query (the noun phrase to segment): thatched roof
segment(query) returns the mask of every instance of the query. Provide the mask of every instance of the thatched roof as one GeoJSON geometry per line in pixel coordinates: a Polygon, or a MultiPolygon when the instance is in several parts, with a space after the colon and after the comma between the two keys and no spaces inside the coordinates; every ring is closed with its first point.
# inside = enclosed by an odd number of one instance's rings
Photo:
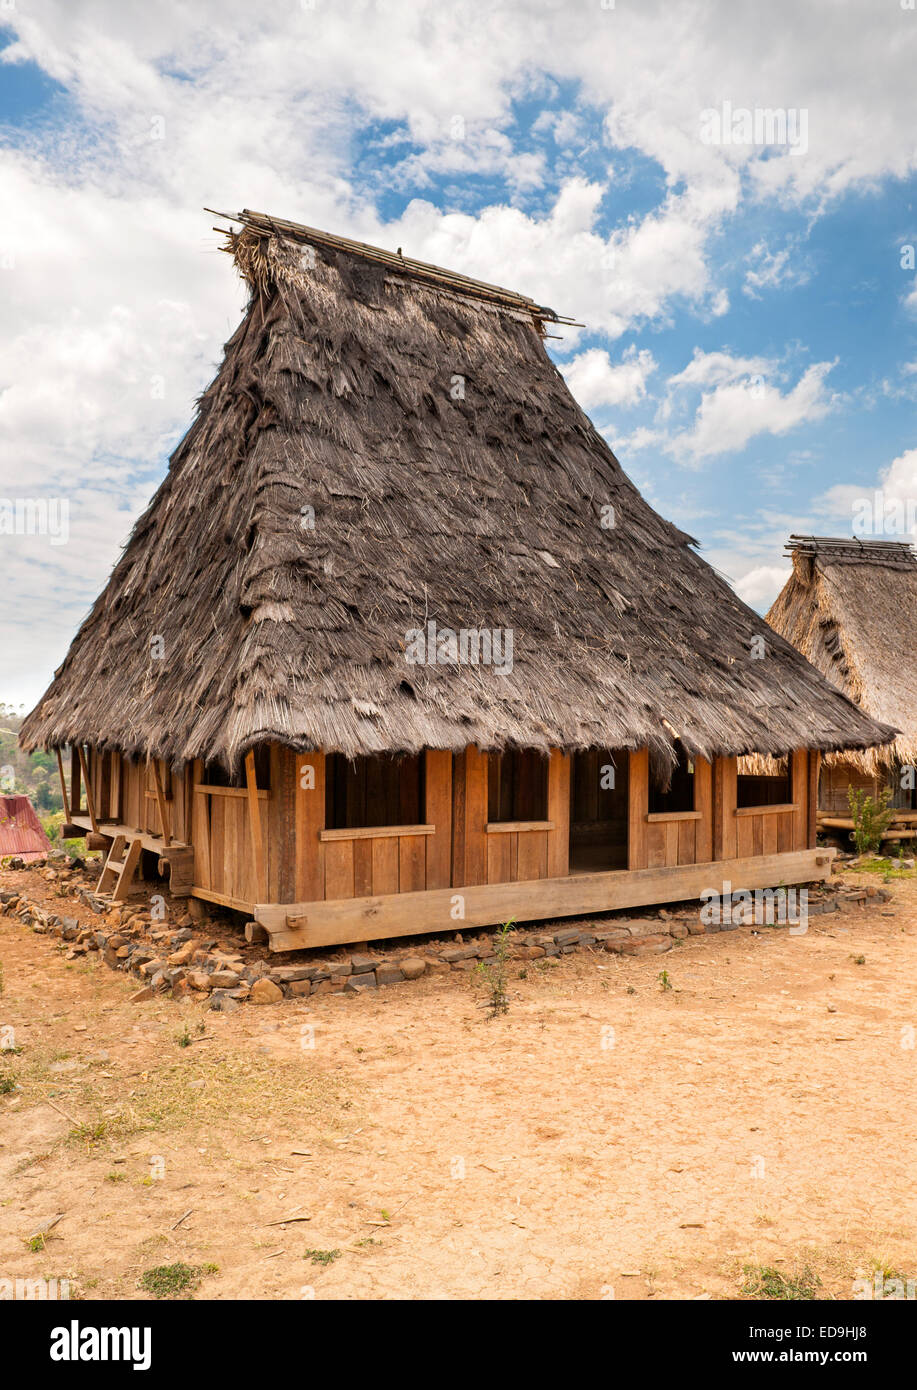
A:
{"type": "Polygon", "coordinates": [[[80,740],[180,761],[195,756],[233,763],[258,740],[357,753],[479,746],[652,747],[657,765],[668,765],[676,737],[695,755],[868,745],[889,735],[826,684],[793,648],[779,640],[692,549],[692,539],[656,515],[624,474],[607,444],[575,402],[544,348],[544,326],[559,316],[521,295],[248,211],[226,244],[251,288],[250,306],[156,494],[44,698],[22,726],[26,747],[80,740]],[[513,667],[407,663],[406,634],[433,621],[441,629],[512,629],[513,667]],[[752,659],[753,637],[768,638],[767,658],[752,659]],[[162,658],[149,654],[155,637],[162,638],[162,658]]]}
{"type": "Polygon", "coordinates": [[[786,548],[793,557],[793,573],[767,615],[768,622],[804,654],[829,680],[872,716],[900,730],[893,744],[852,755],[852,760],[869,775],[898,762],[917,763],[917,663],[913,645],[917,614],[917,557],[909,541],[792,536],[786,548]]]}

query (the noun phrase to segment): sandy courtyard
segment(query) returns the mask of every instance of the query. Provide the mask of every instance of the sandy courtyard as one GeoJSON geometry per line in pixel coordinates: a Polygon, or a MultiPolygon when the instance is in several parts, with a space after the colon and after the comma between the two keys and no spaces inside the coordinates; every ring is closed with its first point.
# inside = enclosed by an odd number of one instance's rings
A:
{"type": "MultiPolygon", "coordinates": [[[[850,1297],[856,1272],[881,1268],[917,1275],[914,981],[917,970],[917,878],[894,882],[894,901],[886,907],[813,919],[804,937],[767,929],[687,939],[664,957],[635,959],[588,951],[511,967],[510,1014],[490,1021],[473,978],[455,971],[357,996],[326,995],[223,1015],[168,998],[130,1004],[136,981],[114,974],[96,957],[67,963],[60,943],[0,918],[1,1022],[18,1051],[0,1054],[0,1074],[17,1083],[0,1094],[0,1277],[68,1277],[74,1297],[139,1298],[143,1272],[179,1261],[204,1269],[197,1298],[735,1298],[747,1263],[814,1270],[823,1296],[850,1297]],[[42,1223],[63,1213],[35,1251],[26,1242],[42,1223]]],[[[22,878],[0,873],[0,887],[22,878]]]]}

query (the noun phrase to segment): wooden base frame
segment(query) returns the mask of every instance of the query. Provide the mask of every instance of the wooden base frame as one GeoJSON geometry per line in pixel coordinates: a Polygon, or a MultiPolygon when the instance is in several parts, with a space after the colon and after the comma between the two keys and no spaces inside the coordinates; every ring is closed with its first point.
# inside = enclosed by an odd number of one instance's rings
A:
{"type": "Polygon", "coordinates": [[[281,905],[263,904],[254,906],[253,918],[268,931],[272,951],[288,951],[422,934],[440,934],[465,928],[496,925],[513,918],[520,922],[630,908],[699,898],[702,893],[757,889],[826,879],[830,875],[834,851],[818,849],[668,868],[604,872],[553,879],[472,886],[375,897],[281,905]]]}

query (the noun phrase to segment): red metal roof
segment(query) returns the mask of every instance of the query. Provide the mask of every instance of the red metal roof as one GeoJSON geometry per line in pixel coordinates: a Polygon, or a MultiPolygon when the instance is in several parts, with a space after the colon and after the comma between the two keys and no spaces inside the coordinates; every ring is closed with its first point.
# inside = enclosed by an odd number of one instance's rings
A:
{"type": "Polygon", "coordinates": [[[45,858],[52,847],[28,798],[22,795],[0,796],[0,857],[15,856],[27,861],[45,858]]]}

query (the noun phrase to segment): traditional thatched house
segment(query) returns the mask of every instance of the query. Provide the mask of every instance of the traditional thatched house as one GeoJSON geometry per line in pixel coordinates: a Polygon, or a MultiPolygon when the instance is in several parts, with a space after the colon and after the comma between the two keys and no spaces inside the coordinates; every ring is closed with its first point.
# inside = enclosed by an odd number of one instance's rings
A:
{"type": "Polygon", "coordinates": [[[792,536],[786,548],[793,560],[793,572],[768,613],[767,622],[810,660],[830,681],[871,716],[900,730],[893,742],[880,747],[829,754],[822,763],[818,805],[825,816],[849,815],[848,788],[864,788],[873,798],[884,785],[892,791],[891,806],[913,810],[917,807],[913,770],[917,760],[917,663],[911,650],[917,621],[917,557],[909,541],[792,536]]]}
{"type": "Polygon", "coordinates": [[[124,892],[133,854],[154,850],[177,888],[255,916],[279,949],[566,914],[682,899],[725,880],[747,888],[823,877],[829,861],[814,849],[817,751],[869,746],[888,736],[759,619],[640,496],[547,357],[543,337],[558,315],[521,295],[340,238],[246,211],[227,244],[252,290],[249,308],[161,485],[43,700],[22,727],[24,745],[75,748],[70,820],[115,842],[104,884],[124,892]],[[754,750],[784,758],[785,773],[764,784],[737,777],[736,756],[754,750]]]}

